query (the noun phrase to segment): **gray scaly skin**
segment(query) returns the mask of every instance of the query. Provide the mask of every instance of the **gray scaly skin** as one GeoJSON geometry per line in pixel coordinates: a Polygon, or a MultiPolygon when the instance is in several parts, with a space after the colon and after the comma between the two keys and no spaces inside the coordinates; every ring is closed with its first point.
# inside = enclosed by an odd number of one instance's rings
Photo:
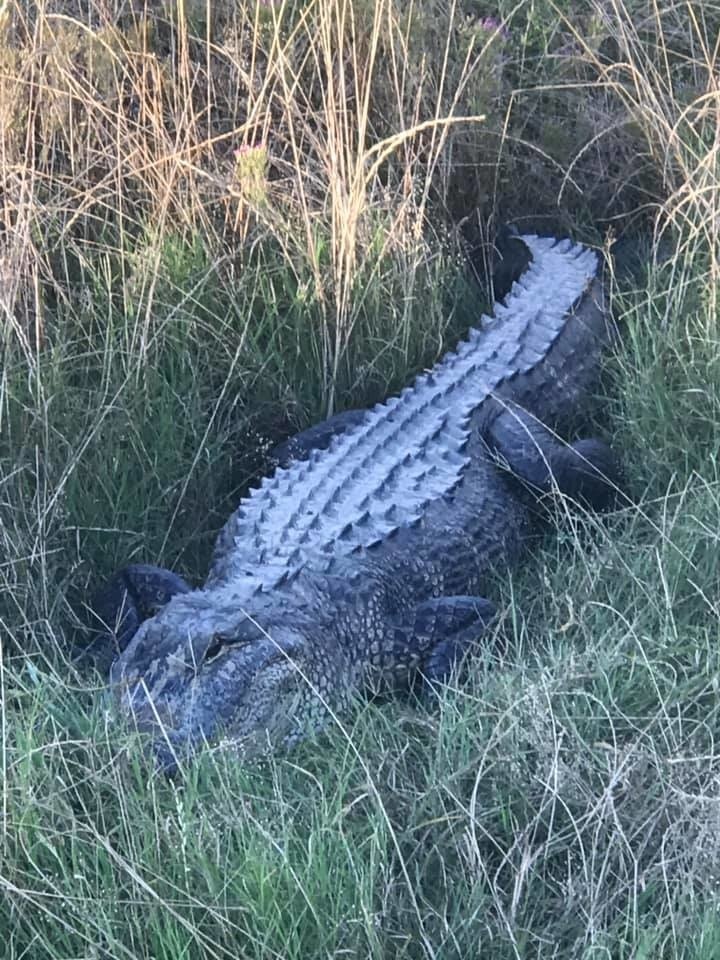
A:
{"type": "Polygon", "coordinates": [[[597,508],[609,502],[616,474],[612,454],[600,440],[582,440],[568,446],[552,432],[576,417],[596,381],[609,333],[596,255],[576,244],[523,236],[534,260],[505,300],[458,348],[396,397],[320,437],[308,458],[279,469],[244,499],[219,535],[209,576],[203,589],[191,590],[170,572],[135,566],[118,575],[139,606],[145,590],[170,599],[132,633],[125,620],[123,650],[112,666],[110,679],[122,711],[151,736],[160,765],[170,768],[197,748],[210,744],[231,745],[244,755],[292,744],[345,710],[362,691],[404,689],[419,675],[427,681],[443,681],[492,618],[495,609],[482,595],[488,572],[516,561],[528,539],[536,500],[554,489],[597,508]]]}

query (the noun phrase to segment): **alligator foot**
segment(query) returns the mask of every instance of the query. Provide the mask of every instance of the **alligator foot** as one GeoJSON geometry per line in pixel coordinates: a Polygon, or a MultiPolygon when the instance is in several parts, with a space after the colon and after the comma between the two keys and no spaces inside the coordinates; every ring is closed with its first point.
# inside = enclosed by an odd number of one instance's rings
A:
{"type": "Polygon", "coordinates": [[[608,444],[598,438],[584,438],[566,446],[562,444],[553,464],[553,480],[560,492],[590,509],[600,512],[611,508],[616,501],[621,488],[621,473],[616,457],[608,444]]]}
{"type": "Polygon", "coordinates": [[[496,608],[491,602],[481,597],[461,595],[431,599],[418,605],[413,624],[406,632],[406,638],[400,638],[399,658],[402,663],[402,653],[405,646],[411,653],[419,649],[425,651],[419,666],[419,674],[425,686],[446,682],[453,672],[496,616],[496,608]]]}
{"type": "Polygon", "coordinates": [[[507,408],[495,418],[485,436],[486,441],[496,458],[537,495],[541,496],[556,491],[590,509],[600,511],[612,506],[620,489],[620,469],[615,455],[605,442],[596,438],[587,438],[568,444],[559,439],[546,427],[521,408],[513,405],[507,408]]]}
{"type": "Polygon", "coordinates": [[[447,682],[453,673],[495,617],[496,607],[484,598],[469,596],[456,596],[432,600],[420,605],[418,614],[430,627],[435,641],[425,658],[421,668],[421,674],[426,685],[447,682]]]}
{"type": "Polygon", "coordinates": [[[93,597],[90,606],[95,628],[100,631],[98,636],[78,653],[79,658],[91,660],[103,672],[108,670],[113,660],[125,650],[141,623],[156,614],[176,594],[189,592],[191,588],[181,577],[169,570],[145,564],[131,564],[118,571],[93,597]]]}

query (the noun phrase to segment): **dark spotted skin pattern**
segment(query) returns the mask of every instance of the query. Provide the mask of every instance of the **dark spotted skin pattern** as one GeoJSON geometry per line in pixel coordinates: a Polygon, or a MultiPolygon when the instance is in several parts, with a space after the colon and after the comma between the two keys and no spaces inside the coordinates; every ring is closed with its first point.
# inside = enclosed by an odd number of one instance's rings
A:
{"type": "MultiPolygon", "coordinates": [[[[164,607],[139,624],[132,638],[124,632],[121,652],[111,668],[111,683],[123,713],[149,734],[160,766],[170,771],[197,749],[232,748],[244,757],[291,744],[346,713],[356,695],[370,691],[407,689],[419,677],[427,684],[444,681],[493,619],[494,607],[486,598],[488,574],[516,562],[530,541],[539,502],[558,492],[595,509],[608,506],[616,486],[617,470],[610,449],[597,439],[566,443],[557,434],[576,418],[597,380],[601,352],[609,339],[602,288],[595,278],[569,310],[548,348],[519,371],[505,377],[465,419],[458,449],[463,454],[457,480],[447,491],[423,504],[418,516],[376,539],[336,554],[307,554],[295,567],[279,554],[256,565],[243,559],[243,542],[235,540],[243,512],[220,535],[214,569],[203,589],[188,591],[158,568],[142,568],[146,578],[156,569],[160,589],[179,587],[164,607]]],[[[350,421],[348,431],[357,437],[358,424],[350,421]]],[[[113,606],[106,593],[105,611],[113,606]]]]}

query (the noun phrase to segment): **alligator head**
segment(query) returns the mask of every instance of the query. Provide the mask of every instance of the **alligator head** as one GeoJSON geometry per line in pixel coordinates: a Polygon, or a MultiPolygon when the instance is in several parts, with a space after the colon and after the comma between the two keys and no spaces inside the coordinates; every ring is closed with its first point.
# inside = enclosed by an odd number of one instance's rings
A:
{"type": "Polygon", "coordinates": [[[303,569],[269,590],[254,577],[238,578],[230,585],[175,595],[157,615],[144,622],[111,669],[111,682],[123,713],[142,731],[150,734],[158,766],[171,774],[181,761],[200,747],[216,745],[245,757],[258,756],[273,747],[289,747],[309,733],[325,727],[334,714],[344,711],[357,693],[405,689],[421,675],[427,681],[445,681],[468,648],[493,619],[496,608],[483,598],[470,596],[430,597],[419,602],[407,585],[415,560],[392,558],[393,577],[383,566],[366,561],[350,565],[339,575],[330,576],[303,569]]]}
{"type": "Polygon", "coordinates": [[[308,583],[298,583],[296,589],[285,592],[276,590],[272,596],[259,589],[253,577],[244,582],[235,581],[230,587],[200,590],[175,596],[157,615],[141,624],[135,636],[111,669],[111,683],[121,709],[141,731],[152,734],[152,745],[160,766],[170,772],[196,748],[215,743],[235,748],[244,756],[258,755],[272,745],[288,745],[313,726],[333,690],[332,702],[337,702],[339,665],[325,651],[319,663],[318,651],[323,647],[314,641],[328,629],[327,619],[318,613],[324,608],[308,583]]]}

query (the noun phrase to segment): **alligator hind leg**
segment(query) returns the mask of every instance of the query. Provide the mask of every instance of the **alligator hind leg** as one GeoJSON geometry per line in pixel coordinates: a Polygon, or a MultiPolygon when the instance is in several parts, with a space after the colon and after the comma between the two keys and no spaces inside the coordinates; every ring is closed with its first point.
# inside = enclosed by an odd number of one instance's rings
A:
{"type": "Polygon", "coordinates": [[[505,463],[513,474],[540,495],[550,493],[553,489],[591,509],[604,510],[611,506],[618,492],[620,473],[616,459],[608,444],[597,438],[584,439],[568,444],[559,439],[546,427],[521,408],[511,404],[499,414],[484,433],[485,441],[498,459],[505,463]]]}
{"type": "Polygon", "coordinates": [[[94,596],[90,605],[94,626],[99,632],[98,636],[78,655],[93,661],[100,670],[109,669],[110,664],[127,646],[143,621],[155,615],[176,594],[189,592],[191,588],[181,577],[169,570],[145,564],[131,564],[118,571],[94,596]]]}

